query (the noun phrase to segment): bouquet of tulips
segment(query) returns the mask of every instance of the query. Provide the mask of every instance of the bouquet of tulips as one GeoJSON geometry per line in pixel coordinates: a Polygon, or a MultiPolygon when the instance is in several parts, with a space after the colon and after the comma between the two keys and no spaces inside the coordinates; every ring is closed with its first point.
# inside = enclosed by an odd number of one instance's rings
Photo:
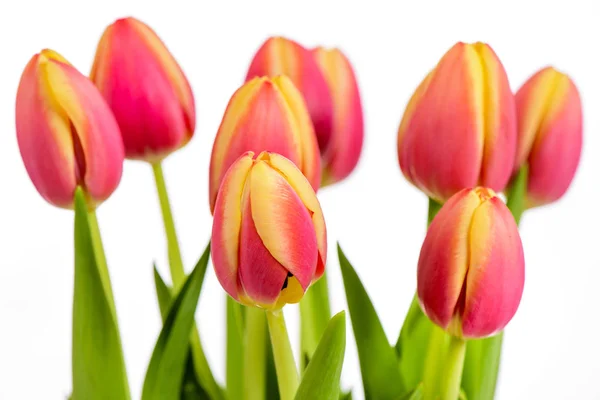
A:
{"type": "Polygon", "coordinates": [[[455,399],[493,400],[501,358],[504,330],[518,309],[524,286],[524,253],[517,225],[526,210],[556,201],[566,192],[577,170],[582,146],[582,108],[578,92],[570,77],[550,67],[538,71],[513,95],[501,61],[489,45],[457,43],[445,53],[414,91],[399,125],[397,140],[399,167],[406,178],[429,198],[428,229],[418,260],[416,291],[397,341],[391,343],[356,271],[338,244],[337,249],[350,319],[343,312],[331,313],[327,277],[327,228],[316,191],[347,178],[358,163],[363,142],[363,113],[357,77],[346,54],[337,49],[308,49],[289,39],[275,36],[263,43],[250,63],[245,81],[232,95],[215,138],[210,162],[208,200],[213,219],[211,239],[194,269],[184,269],[161,162],[193,139],[196,119],[193,92],[175,58],[151,28],[133,17],[115,21],[102,35],[89,77],[76,70],[60,53],[46,49],[33,56],[23,71],[16,99],[16,132],[24,165],[35,188],[50,205],[74,210],[74,282],[72,348],[72,400],[126,400],[131,398],[114,299],[96,211],[119,185],[125,159],[140,160],[152,166],[164,222],[171,278],[164,279],[155,268],[156,299],[163,324],[147,367],[141,399],[290,400],[363,397],[339,386],[346,345],[346,323],[351,323],[358,352],[365,400],[455,399]],[[226,381],[218,383],[207,360],[194,316],[209,260],[226,296],[226,381]],[[282,309],[298,302],[300,311],[300,358],[294,356],[282,309]]]}

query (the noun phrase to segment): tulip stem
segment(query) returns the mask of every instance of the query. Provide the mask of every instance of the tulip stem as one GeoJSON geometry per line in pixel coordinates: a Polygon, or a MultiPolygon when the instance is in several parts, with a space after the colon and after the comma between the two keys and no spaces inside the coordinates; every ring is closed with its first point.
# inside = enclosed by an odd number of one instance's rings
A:
{"type": "Polygon", "coordinates": [[[252,307],[245,307],[246,317],[246,322],[243,369],[244,377],[244,400],[262,400],[266,398],[266,382],[267,326],[264,311],[258,308],[252,307]]]}
{"type": "Polygon", "coordinates": [[[280,395],[281,400],[293,400],[299,385],[299,379],[298,370],[294,358],[286,326],[284,315],[282,310],[275,310],[266,312],[271,341],[273,349],[274,358],[280,395]]]}
{"type": "Polygon", "coordinates": [[[429,198],[428,216],[427,223],[427,227],[430,227],[429,226],[443,205],[439,203],[435,200],[431,198],[429,198]]]}
{"type": "Polygon", "coordinates": [[[161,161],[152,164],[153,171],[159,199],[167,239],[168,255],[171,276],[173,284],[174,293],[177,293],[179,289],[185,280],[185,274],[180,250],[168,194],[163,173],[161,161]]]}
{"type": "Polygon", "coordinates": [[[442,400],[457,400],[459,396],[463,366],[465,357],[466,347],[466,340],[452,336],[449,342],[444,371],[441,377],[441,388],[442,400]]]}
{"type": "Polygon", "coordinates": [[[528,165],[526,164],[522,166],[514,177],[508,190],[507,191],[507,206],[513,215],[518,226],[522,215],[526,208],[526,198],[528,179],[528,165]]]}

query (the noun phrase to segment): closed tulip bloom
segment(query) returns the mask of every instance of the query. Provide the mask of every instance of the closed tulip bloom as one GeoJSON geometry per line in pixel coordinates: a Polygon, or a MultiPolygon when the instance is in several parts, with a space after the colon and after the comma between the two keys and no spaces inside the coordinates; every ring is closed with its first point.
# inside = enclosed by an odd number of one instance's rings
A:
{"type": "Polygon", "coordinates": [[[99,42],[90,77],[97,86],[114,112],[122,133],[127,158],[156,162],[188,143],[194,133],[195,125],[195,108],[193,95],[188,81],[174,58],[153,30],[143,23],[133,18],[125,18],[116,21],[106,29],[99,42]]]}
{"type": "Polygon", "coordinates": [[[259,48],[252,61],[247,74],[246,81],[258,76],[266,76],[287,75],[302,94],[306,102],[315,130],[321,152],[326,149],[332,133],[333,119],[333,104],[328,85],[323,74],[311,52],[298,43],[289,39],[281,37],[271,37],[259,48]]]}
{"type": "Polygon", "coordinates": [[[292,162],[279,154],[264,152],[254,159],[254,153],[249,152],[240,157],[229,169],[221,185],[215,207],[212,237],[211,254],[216,276],[227,293],[240,303],[272,310],[280,308],[285,304],[299,302],[310,284],[323,275],[327,251],[325,222],[318,200],[308,181],[292,162]]]}
{"type": "Polygon", "coordinates": [[[330,139],[322,152],[323,162],[323,171],[322,186],[340,181],[348,176],[357,165],[361,152],[364,133],[363,114],[359,90],[355,74],[349,61],[343,53],[337,49],[315,48],[313,53],[327,81],[333,99],[333,124],[330,139]]]}
{"type": "Polygon", "coordinates": [[[447,52],[419,86],[408,103],[398,131],[398,153],[401,170],[407,179],[430,197],[442,203],[464,187],[484,186],[500,192],[504,189],[512,173],[516,144],[516,118],[514,97],[511,91],[505,70],[491,47],[483,43],[468,44],[458,43],[447,52]]]}
{"type": "Polygon", "coordinates": [[[97,206],[111,195],[120,182],[124,157],[124,150],[118,126],[111,111],[93,83],[78,71],[62,56],[51,50],[43,50],[29,61],[22,74],[16,97],[16,128],[18,143],[23,161],[29,176],[38,191],[49,203],[62,208],[73,208],[76,187],[81,186],[87,194],[90,208],[97,206]]]}
{"type": "Polygon", "coordinates": [[[513,317],[520,303],[524,285],[524,258],[521,240],[515,220],[501,199],[490,189],[478,187],[474,189],[464,189],[450,198],[432,221],[422,247],[418,264],[417,289],[422,309],[431,320],[454,336],[466,338],[479,338],[489,336],[502,330],[513,317]]]}
{"type": "Polygon", "coordinates": [[[528,163],[527,198],[527,205],[531,207],[546,204],[557,200],[565,194],[576,172],[580,158],[582,146],[582,106],[577,88],[569,77],[553,68],[549,67],[536,72],[515,94],[517,108],[518,126],[518,141],[516,163],[516,169],[528,163]]]}
{"type": "Polygon", "coordinates": [[[316,192],[319,186],[321,175],[319,151],[314,132],[306,106],[301,94],[287,76],[278,76],[273,78],[262,77],[252,79],[236,91],[230,100],[214,142],[210,165],[209,191],[211,210],[213,210],[220,184],[229,167],[242,155],[248,151],[258,153],[265,151],[278,153],[295,163],[309,181],[316,192]]]}

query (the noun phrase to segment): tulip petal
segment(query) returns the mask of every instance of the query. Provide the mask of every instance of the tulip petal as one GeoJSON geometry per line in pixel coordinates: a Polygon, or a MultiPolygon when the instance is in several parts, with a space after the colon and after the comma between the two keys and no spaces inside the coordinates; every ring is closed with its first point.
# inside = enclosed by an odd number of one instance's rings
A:
{"type": "Polygon", "coordinates": [[[483,108],[481,112],[484,125],[484,142],[482,166],[478,184],[498,191],[504,188],[511,176],[513,161],[515,156],[517,136],[517,128],[515,103],[506,72],[494,51],[487,44],[477,43],[473,46],[479,56],[484,77],[483,88],[483,108]]]}
{"type": "Polygon", "coordinates": [[[462,313],[462,336],[468,338],[477,338],[492,335],[502,330],[515,314],[520,302],[524,285],[524,259],[522,246],[515,220],[507,208],[497,196],[483,202],[476,210],[472,219],[469,237],[469,268],[466,279],[466,289],[464,309],[462,313]]]}
{"type": "Polygon", "coordinates": [[[323,152],[324,166],[324,185],[342,180],[350,174],[357,164],[361,153],[363,143],[364,129],[362,106],[356,78],[351,64],[342,52],[337,49],[328,50],[321,48],[316,48],[313,53],[325,77],[332,96],[333,104],[333,121],[332,136],[326,148],[323,152]]]}
{"type": "Polygon", "coordinates": [[[264,78],[257,78],[240,88],[233,96],[226,110],[220,127],[216,137],[211,158],[210,180],[211,206],[213,205],[222,178],[231,164],[242,154],[247,151],[252,151],[258,153],[262,151],[271,151],[286,155],[296,163],[301,164],[299,151],[300,145],[298,136],[293,134],[289,119],[285,118],[288,108],[285,101],[272,81],[264,78]]]}
{"type": "Polygon", "coordinates": [[[48,63],[48,57],[42,53],[33,57],[25,68],[20,81],[16,101],[16,125],[17,137],[21,154],[28,173],[34,185],[43,198],[57,206],[67,208],[72,207],[74,194],[77,183],[75,172],[75,162],[73,150],[73,143],[68,118],[61,111],[52,107],[52,99],[49,95],[47,86],[39,71],[40,65],[48,63]]]}
{"type": "Polygon", "coordinates": [[[80,172],[83,186],[92,199],[99,203],[105,200],[118,185],[121,178],[124,152],[120,131],[111,111],[93,83],[71,66],[55,60],[50,60],[45,67],[47,84],[51,95],[56,104],[64,113],[73,129],[71,133],[75,144],[81,148],[75,148],[75,156],[80,172]],[[83,158],[78,161],[77,157],[83,158]]]}
{"type": "Polygon", "coordinates": [[[252,191],[252,177],[256,172],[256,165],[250,173],[248,186],[250,189],[244,199],[240,240],[244,244],[240,248],[239,278],[246,298],[253,304],[268,309],[278,308],[278,300],[288,278],[288,271],[276,260],[265,246],[258,232],[253,218],[252,191]]]}
{"type": "MultiPolygon", "coordinates": [[[[296,138],[295,142],[300,144],[302,148],[301,152],[302,158],[297,164],[309,181],[315,192],[318,190],[321,182],[321,159],[319,156],[319,149],[312,122],[302,95],[287,76],[281,76],[273,77],[273,82],[279,89],[289,112],[289,119],[292,125],[291,130],[296,138]]],[[[286,154],[278,153],[284,155],[286,154]]]]}
{"type": "Polygon", "coordinates": [[[253,153],[242,155],[231,167],[225,177],[216,201],[213,224],[211,248],[211,255],[217,278],[228,294],[239,301],[240,297],[238,293],[240,285],[238,278],[240,239],[242,220],[242,196],[253,162],[253,153]]]}
{"type": "Polygon", "coordinates": [[[306,178],[302,174],[293,164],[293,163],[281,155],[272,153],[268,155],[268,163],[279,172],[293,189],[309,212],[312,217],[313,226],[316,234],[319,257],[319,262],[315,274],[315,280],[321,277],[325,268],[327,253],[327,234],[325,222],[321,207],[317,197],[306,178]]]}
{"type": "Polygon", "coordinates": [[[252,217],[259,236],[271,255],[288,271],[296,277],[305,291],[314,277],[318,261],[318,251],[315,231],[310,214],[298,195],[282,175],[272,168],[263,160],[259,157],[252,171],[250,178],[250,195],[252,207],[252,217]]]}
{"type": "Polygon", "coordinates": [[[468,241],[473,213],[481,203],[480,196],[474,191],[465,189],[450,198],[434,219],[431,224],[421,250],[418,264],[417,289],[420,302],[424,312],[431,320],[443,328],[447,328],[452,321],[460,298],[469,263],[469,252],[468,241]]]}

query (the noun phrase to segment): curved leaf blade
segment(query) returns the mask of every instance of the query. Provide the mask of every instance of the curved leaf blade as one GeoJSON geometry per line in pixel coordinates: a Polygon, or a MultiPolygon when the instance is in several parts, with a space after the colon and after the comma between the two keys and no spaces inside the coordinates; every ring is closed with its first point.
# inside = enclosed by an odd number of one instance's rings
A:
{"type": "Polygon", "coordinates": [[[208,263],[210,248],[209,244],[197,265],[187,278],[183,286],[171,305],[154,349],[148,368],[143,386],[142,399],[146,400],[171,398],[175,399],[180,397],[186,364],[188,359],[189,340],[194,324],[194,316],[208,263]]]}
{"type": "Polygon", "coordinates": [[[75,260],[73,310],[72,375],[73,392],[71,398],[75,400],[99,400],[104,399],[129,400],[130,396],[116,312],[105,258],[94,212],[89,212],[83,191],[78,187],[75,198],[74,246],[75,260]]]}
{"type": "Polygon", "coordinates": [[[339,396],[340,377],[344,358],[346,343],[346,335],[345,312],[343,311],[333,317],[326,328],[309,364],[306,369],[295,397],[296,400],[326,400],[338,398],[339,396]]]}
{"type": "Polygon", "coordinates": [[[346,257],[338,242],[338,255],[354,334],[357,346],[365,395],[365,399],[388,400],[397,400],[406,390],[398,368],[398,363],[394,348],[391,346],[372,303],[356,272],[346,257]]]}

